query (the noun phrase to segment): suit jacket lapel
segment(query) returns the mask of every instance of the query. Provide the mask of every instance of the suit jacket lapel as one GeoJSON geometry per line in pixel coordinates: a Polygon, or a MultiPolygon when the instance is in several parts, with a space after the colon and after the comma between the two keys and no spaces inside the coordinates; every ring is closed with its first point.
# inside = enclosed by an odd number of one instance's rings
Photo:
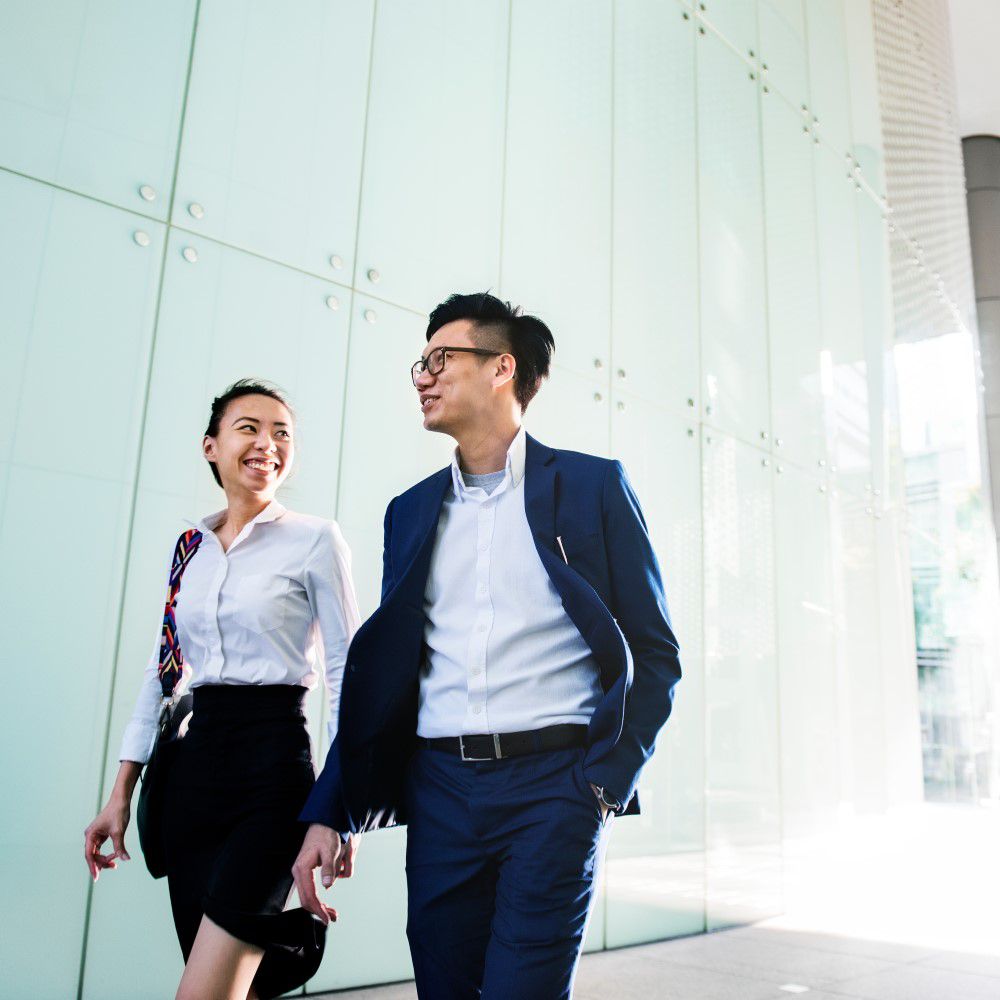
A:
{"type": "Polygon", "coordinates": [[[441,470],[428,480],[426,487],[421,492],[417,508],[413,513],[413,525],[394,524],[392,542],[399,547],[393,554],[399,564],[406,567],[394,590],[407,603],[422,607],[441,508],[447,489],[451,487],[451,471],[449,467],[441,470]]]}
{"type": "Polygon", "coordinates": [[[543,445],[529,435],[526,436],[524,499],[526,517],[533,535],[536,547],[541,555],[543,550],[553,554],[558,554],[555,532],[556,497],[558,482],[554,460],[555,454],[553,450],[543,445]]]}

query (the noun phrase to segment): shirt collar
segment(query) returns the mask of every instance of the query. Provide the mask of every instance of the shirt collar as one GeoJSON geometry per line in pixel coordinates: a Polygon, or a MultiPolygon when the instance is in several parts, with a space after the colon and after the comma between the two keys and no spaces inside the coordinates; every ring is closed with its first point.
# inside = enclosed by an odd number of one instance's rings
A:
{"type": "MultiPolygon", "coordinates": [[[[526,432],[523,424],[513,439],[507,451],[504,470],[506,474],[504,482],[511,488],[516,488],[523,478],[525,469],[526,445],[526,432]]],[[[452,459],[451,468],[454,494],[460,502],[464,502],[465,496],[469,488],[465,483],[459,465],[459,449],[456,445],[452,459]]]]}
{"type": "MultiPolygon", "coordinates": [[[[286,508],[277,500],[273,500],[249,523],[254,525],[277,520],[286,512],[286,508]]],[[[185,523],[197,528],[204,533],[214,531],[226,514],[227,508],[221,510],[203,517],[199,522],[184,518],[185,523]]]]}

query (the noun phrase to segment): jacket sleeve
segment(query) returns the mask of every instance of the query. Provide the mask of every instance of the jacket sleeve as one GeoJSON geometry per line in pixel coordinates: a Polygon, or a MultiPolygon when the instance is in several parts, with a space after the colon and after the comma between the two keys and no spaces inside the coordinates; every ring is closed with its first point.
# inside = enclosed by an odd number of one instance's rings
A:
{"type": "Polygon", "coordinates": [[[315,783],[299,816],[299,821],[321,824],[342,833],[348,832],[350,826],[343,794],[343,786],[340,763],[339,734],[328,750],[324,766],[315,783]]]}
{"type": "Polygon", "coordinates": [[[672,629],[660,572],[640,505],[622,466],[617,460],[610,463],[605,480],[602,505],[611,587],[611,609],[629,646],[633,661],[633,682],[626,696],[622,734],[610,753],[585,769],[587,779],[603,787],[625,807],[634,795],[641,770],[654,751],[656,737],[671,713],[675,687],[681,676],[678,644],[672,629]]]}
{"type": "Polygon", "coordinates": [[[395,585],[391,551],[392,513],[395,500],[394,498],[387,507],[384,520],[383,572],[380,603],[383,603],[395,585]]]}

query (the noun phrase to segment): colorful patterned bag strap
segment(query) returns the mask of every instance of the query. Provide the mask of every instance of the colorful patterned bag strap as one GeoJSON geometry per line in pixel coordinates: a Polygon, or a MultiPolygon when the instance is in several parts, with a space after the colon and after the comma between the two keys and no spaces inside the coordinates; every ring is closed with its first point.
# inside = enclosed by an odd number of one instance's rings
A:
{"type": "Polygon", "coordinates": [[[184,660],[177,636],[175,613],[176,599],[180,589],[181,581],[184,570],[201,543],[202,535],[196,528],[183,533],[178,540],[173,557],[164,612],[158,672],[163,698],[172,698],[173,690],[181,677],[184,660]]]}

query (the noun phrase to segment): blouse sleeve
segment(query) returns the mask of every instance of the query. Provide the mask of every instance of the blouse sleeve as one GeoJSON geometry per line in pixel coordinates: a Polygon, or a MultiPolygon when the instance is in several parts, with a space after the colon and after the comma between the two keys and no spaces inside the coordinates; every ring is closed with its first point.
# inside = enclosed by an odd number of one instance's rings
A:
{"type": "Polygon", "coordinates": [[[351,641],[360,624],[360,616],[351,573],[351,556],[350,551],[336,522],[325,522],[319,537],[311,550],[306,567],[305,584],[314,618],[318,625],[318,650],[324,665],[324,674],[329,700],[328,745],[332,745],[338,729],[340,694],[348,649],[351,641]]]}
{"type": "Polygon", "coordinates": [[[119,760],[145,763],[150,759],[157,735],[157,727],[162,697],[158,673],[159,659],[162,631],[157,636],[153,651],[145,668],[142,684],[132,715],[125,729],[119,753],[119,760]]]}

